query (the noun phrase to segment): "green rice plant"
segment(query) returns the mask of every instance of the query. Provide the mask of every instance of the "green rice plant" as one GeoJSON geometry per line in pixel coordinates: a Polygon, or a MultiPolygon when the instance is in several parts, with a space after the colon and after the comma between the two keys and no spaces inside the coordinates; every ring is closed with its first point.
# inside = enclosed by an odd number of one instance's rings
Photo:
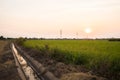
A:
{"type": "Polygon", "coordinates": [[[88,68],[97,73],[103,75],[110,76],[111,78],[112,74],[114,76],[113,79],[114,80],[115,77],[117,80],[120,73],[120,42],[114,42],[106,40],[26,40],[28,41],[24,42],[23,46],[31,48],[35,48],[36,45],[38,50],[40,50],[42,54],[43,53],[50,57],[51,58],[56,60],[57,61],[63,62],[67,64],[84,65],[88,68]]]}

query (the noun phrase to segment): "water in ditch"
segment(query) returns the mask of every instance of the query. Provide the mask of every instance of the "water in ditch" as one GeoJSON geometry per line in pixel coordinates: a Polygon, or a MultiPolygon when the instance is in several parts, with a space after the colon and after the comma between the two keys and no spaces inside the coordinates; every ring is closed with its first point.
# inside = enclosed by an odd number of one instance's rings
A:
{"type": "Polygon", "coordinates": [[[18,60],[27,78],[27,80],[40,80],[34,72],[30,66],[29,67],[25,59],[20,55],[18,53],[13,43],[12,46],[14,53],[18,60]]]}

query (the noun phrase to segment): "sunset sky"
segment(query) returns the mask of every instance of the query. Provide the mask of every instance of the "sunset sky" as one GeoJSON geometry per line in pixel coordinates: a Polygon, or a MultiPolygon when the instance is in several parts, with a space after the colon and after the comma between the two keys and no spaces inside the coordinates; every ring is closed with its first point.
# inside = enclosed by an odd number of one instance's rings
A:
{"type": "Polygon", "coordinates": [[[0,0],[0,35],[2,35],[6,37],[21,37],[19,36],[28,37],[36,37],[55,38],[59,38],[60,36],[60,30],[62,30],[62,37],[71,38],[76,38],[76,37],[80,38],[84,38],[88,37],[93,38],[100,38],[115,37],[119,37],[120,39],[120,0],[0,0]],[[89,29],[87,28],[91,29],[91,32],[90,33],[86,33],[86,28],[89,29]],[[78,33],[78,37],[77,35],[78,33]]]}

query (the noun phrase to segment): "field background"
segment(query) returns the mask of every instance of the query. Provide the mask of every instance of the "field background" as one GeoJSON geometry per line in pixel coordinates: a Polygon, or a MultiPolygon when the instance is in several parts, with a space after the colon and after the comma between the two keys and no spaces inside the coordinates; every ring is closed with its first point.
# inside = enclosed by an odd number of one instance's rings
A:
{"type": "Polygon", "coordinates": [[[52,58],[58,61],[64,62],[68,64],[83,65],[87,67],[87,68],[97,72],[98,73],[104,75],[115,76],[119,76],[120,70],[120,42],[118,41],[99,40],[26,40],[23,45],[28,48],[33,48],[42,51],[46,54],[46,53],[52,58]]]}
{"type": "Polygon", "coordinates": [[[45,47],[43,46],[47,45],[51,48],[57,48],[62,50],[71,51],[74,53],[88,53],[92,55],[93,54],[98,54],[96,55],[100,54],[105,55],[109,54],[111,55],[120,54],[119,51],[120,53],[120,42],[117,42],[105,40],[27,40],[24,44],[24,46],[29,47],[36,48],[36,46],[42,48],[40,47],[45,47]]]}

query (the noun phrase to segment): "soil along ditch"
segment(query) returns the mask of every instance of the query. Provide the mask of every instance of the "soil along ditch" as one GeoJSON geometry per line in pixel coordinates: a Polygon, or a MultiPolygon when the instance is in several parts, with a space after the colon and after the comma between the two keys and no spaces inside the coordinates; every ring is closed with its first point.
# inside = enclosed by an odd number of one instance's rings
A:
{"type": "MultiPolygon", "coordinates": [[[[37,61],[24,52],[21,48],[16,45],[16,48],[17,50],[20,54],[20,56],[21,54],[24,59],[24,60],[28,61],[27,62],[30,66],[35,72],[36,74],[37,72],[37,74],[40,79],[41,80],[60,80],[57,78],[50,72],[45,68],[44,68],[42,64],[37,61]]],[[[30,76],[31,78],[31,73],[30,76]]],[[[29,79],[32,80],[34,79],[29,79]]],[[[25,69],[25,71],[26,71],[26,70],[25,69]]],[[[35,74],[34,73],[34,75],[35,75],[35,74]]]]}
{"type": "MultiPolygon", "coordinates": [[[[50,53],[46,52],[40,51],[36,49],[25,48],[21,46],[22,50],[26,51],[25,52],[36,60],[40,62],[45,68],[51,72],[58,78],[61,80],[106,80],[108,79],[98,76],[100,77],[96,76],[92,76],[95,75],[93,72],[88,69],[83,65],[78,65],[70,64],[59,61],[56,60],[52,58],[48,55],[50,53]]],[[[62,60],[62,57],[61,58],[62,60]]]]}
{"type": "Polygon", "coordinates": [[[0,40],[0,80],[21,80],[21,79],[18,74],[16,65],[15,64],[14,58],[10,49],[10,42],[8,41],[4,41],[0,40]]]}

